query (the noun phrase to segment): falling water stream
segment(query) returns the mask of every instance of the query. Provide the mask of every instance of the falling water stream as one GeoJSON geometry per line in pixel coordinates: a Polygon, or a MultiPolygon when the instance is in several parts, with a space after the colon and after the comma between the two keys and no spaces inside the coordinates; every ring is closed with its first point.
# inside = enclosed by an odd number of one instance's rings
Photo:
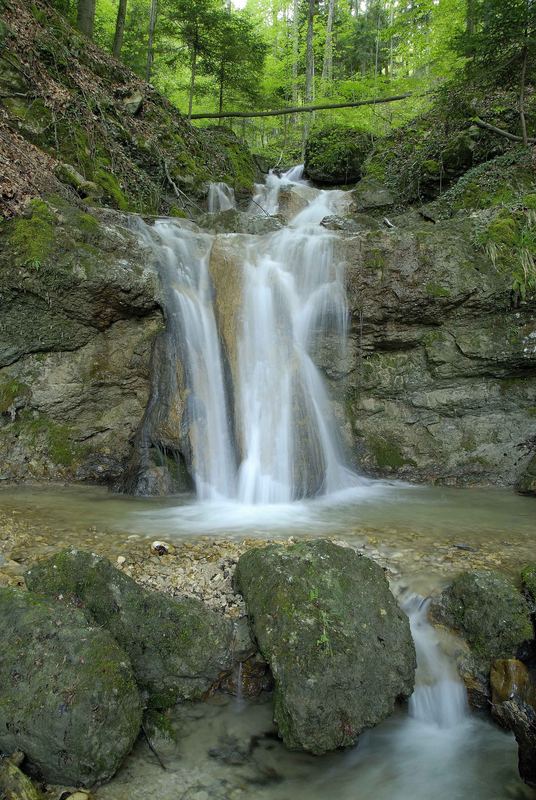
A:
{"type": "MultiPolygon", "coordinates": [[[[266,185],[257,187],[251,214],[277,213],[281,188],[297,193],[303,207],[285,228],[268,234],[239,236],[233,254],[241,273],[240,323],[234,344],[238,366],[232,382],[217,323],[217,305],[210,273],[210,254],[215,237],[188,223],[161,219],[150,227],[140,223],[142,237],[154,252],[164,290],[168,327],[186,374],[186,401],[182,424],[188,430],[191,449],[190,467],[199,500],[231,500],[244,505],[287,504],[306,497],[324,496],[370,484],[348,468],[328,391],[313,356],[315,347],[328,335],[342,353],[346,343],[347,309],[344,268],[335,255],[336,234],[319,225],[323,218],[346,206],[345,192],[315,190],[301,179],[301,166],[282,176],[269,175],[266,185]]],[[[235,207],[233,191],[220,183],[209,186],[209,210],[214,213],[235,207]]]]}
{"type": "MultiPolygon", "coordinates": [[[[264,185],[258,186],[249,214],[276,215],[281,211],[282,192],[294,195],[295,209],[286,228],[261,235],[222,235],[237,245],[232,256],[239,261],[241,307],[235,337],[236,369],[230,367],[231,355],[225,347],[209,263],[215,237],[184,221],[160,220],[150,227],[140,223],[140,234],[156,255],[164,291],[168,330],[177,344],[174,351],[183,364],[187,389],[182,423],[188,430],[192,453],[190,467],[199,500],[210,501],[230,529],[238,519],[242,525],[266,515],[268,509],[299,509],[303,521],[306,508],[329,509],[342,498],[381,495],[387,485],[363,479],[349,467],[333,408],[314,356],[319,341],[328,336],[343,353],[348,315],[343,264],[336,259],[336,234],[318,224],[328,215],[343,214],[348,200],[344,192],[315,190],[304,181],[300,166],[281,176],[270,174],[264,185]]],[[[272,727],[270,702],[222,699],[176,709],[179,744],[166,758],[167,770],[163,774],[141,743],[111,785],[97,789],[97,800],[143,800],[147,784],[160,800],[176,800],[178,785],[186,800],[327,800],[505,800],[529,797],[516,772],[516,748],[514,738],[469,712],[466,695],[448,652],[452,644],[427,623],[427,601],[406,589],[399,590],[399,602],[408,614],[417,653],[416,689],[408,704],[379,726],[363,734],[356,748],[318,758],[286,751],[282,744],[266,734],[272,727]],[[215,755],[223,742],[235,742],[239,757],[220,763],[215,755]]],[[[234,196],[225,184],[212,184],[209,195],[209,212],[214,213],[236,208],[234,196]]],[[[179,512],[189,525],[188,507],[182,506],[179,512]]],[[[201,514],[207,527],[206,505],[200,504],[201,514]]]]}

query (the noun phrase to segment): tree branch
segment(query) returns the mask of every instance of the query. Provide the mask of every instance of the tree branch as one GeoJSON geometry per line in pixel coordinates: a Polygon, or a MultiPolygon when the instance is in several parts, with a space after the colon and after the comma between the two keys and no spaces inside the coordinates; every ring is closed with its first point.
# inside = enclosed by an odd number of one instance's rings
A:
{"type": "MultiPolygon", "coordinates": [[[[485,122],[479,118],[472,119],[474,124],[481,128],[492,132],[498,135],[505,137],[511,141],[524,143],[523,137],[512,134],[509,132],[490,124],[485,122]]],[[[536,139],[532,138],[527,139],[527,143],[533,144],[536,143],[536,139]]]]}
{"type": "Polygon", "coordinates": [[[377,98],[348,103],[326,104],[321,104],[306,106],[289,107],[277,110],[250,112],[245,112],[233,111],[227,112],[199,113],[191,115],[191,119],[216,119],[232,117],[245,118],[274,116],[310,112],[333,109],[349,108],[388,103],[405,99],[414,96],[422,96],[409,93],[382,98],[377,98]]]}

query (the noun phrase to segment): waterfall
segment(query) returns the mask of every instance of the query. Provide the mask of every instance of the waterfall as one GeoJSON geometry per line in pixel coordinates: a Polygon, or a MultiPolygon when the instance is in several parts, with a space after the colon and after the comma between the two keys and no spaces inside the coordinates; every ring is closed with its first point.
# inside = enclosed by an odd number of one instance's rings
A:
{"type": "Polygon", "coordinates": [[[234,496],[236,469],[221,347],[214,313],[213,292],[208,266],[212,239],[209,235],[193,231],[171,220],[158,220],[152,228],[140,223],[143,239],[151,248],[155,256],[163,289],[167,329],[176,344],[174,350],[181,359],[186,375],[187,388],[185,410],[182,422],[187,428],[192,452],[192,471],[198,497],[203,500],[234,496]]]}
{"type": "MultiPolygon", "coordinates": [[[[287,503],[300,498],[329,494],[359,485],[360,479],[347,467],[334,410],[322,376],[315,362],[315,352],[328,337],[341,357],[345,346],[348,313],[345,288],[344,266],[335,255],[336,233],[318,225],[325,216],[345,208],[348,199],[344,192],[315,190],[302,180],[303,167],[297,167],[282,176],[269,175],[265,187],[258,187],[253,213],[277,210],[281,189],[289,189],[298,196],[301,209],[286,229],[263,235],[250,235],[227,241],[237,265],[241,278],[241,301],[233,351],[237,356],[233,387],[226,378],[225,361],[217,325],[216,304],[209,269],[210,251],[215,237],[199,230],[193,224],[161,219],[153,227],[143,226],[143,240],[153,248],[163,284],[168,329],[175,340],[186,372],[187,400],[182,426],[186,427],[191,450],[190,467],[200,499],[226,498],[249,504],[287,503]]],[[[210,184],[209,210],[218,211],[235,203],[232,191],[222,183],[210,184]]]]}
{"type": "Polygon", "coordinates": [[[451,728],[462,723],[468,718],[469,710],[465,688],[456,672],[455,667],[442,648],[436,632],[427,619],[428,601],[414,594],[404,604],[404,608],[409,617],[411,630],[417,652],[417,669],[415,690],[409,702],[409,712],[411,717],[420,722],[435,725],[441,728],[451,728]]]}
{"type": "Polygon", "coordinates": [[[242,433],[243,459],[239,473],[239,499],[248,503],[288,502],[296,498],[348,488],[356,477],[345,467],[332,408],[323,380],[310,355],[316,341],[332,331],[342,348],[346,337],[347,311],[343,267],[334,257],[334,235],[319,226],[285,230],[252,244],[244,265],[243,325],[239,341],[239,427],[242,433]]]}
{"type": "Polygon", "coordinates": [[[215,213],[225,211],[236,208],[236,203],[234,190],[226,184],[222,182],[209,183],[208,200],[208,209],[209,213],[215,213]]]}

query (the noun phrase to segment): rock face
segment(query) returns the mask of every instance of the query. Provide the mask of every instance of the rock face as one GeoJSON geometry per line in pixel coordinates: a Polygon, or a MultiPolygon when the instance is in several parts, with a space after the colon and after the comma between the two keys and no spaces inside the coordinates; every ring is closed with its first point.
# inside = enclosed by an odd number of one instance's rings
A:
{"type": "Polygon", "coordinates": [[[164,323],[158,300],[157,276],[148,257],[118,215],[93,216],[57,199],[51,202],[35,201],[25,217],[5,223],[0,234],[0,480],[67,479],[113,482],[120,476],[131,451],[131,439],[143,415],[149,394],[151,352],[154,339],[164,323]]]}
{"type": "Polygon", "coordinates": [[[270,665],[275,682],[275,717],[280,735],[288,747],[318,754],[355,743],[361,731],[378,723],[392,712],[396,698],[410,696],[414,683],[415,654],[407,619],[394,600],[381,567],[345,548],[321,540],[284,547],[275,545],[248,551],[239,559],[236,575],[237,586],[244,596],[252,629],[262,654],[270,665]]]}
{"type": "Polygon", "coordinates": [[[127,656],[107,631],[89,625],[82,612],[32,594],[13,589],[0,589],[0,635],[2,650],[0,658],[0,750],[8,753],[20,749],[48,782],[88,786],[111,777],[133,745],[141,726],[141,701],[127,656]]]}
{"type": "MultiPolygon", "coordinates": [[[[536,303],[528,300],[517,309],[511,304],[511,276],[502,274],[471,244],[478,218],[463,214],[436,224],[415,217],[402,219],[396,228],[339,236],[340,259],[347,264],[347,289],[351,317],[349,346],[342,361],[328,345],[317,360],[327,377],[337,408],[345,411],[350,424],[348,440],[362,469],[368,474],[450,484],[487,484],[514,485],[525,471],[533,453],[534,416],[536,405],[536,303]]],[[[523,479],[524,492],[533,484],[523,479]]]]}
{"type": "Polygon", "coordinates": [[[160,594],[149,592],[140,587],[128,576],[115,569],[107,560],[83,551],[64,551],[51,559],[37,564],[26,574],[26,582],[30,590],[52,597],[59,597],[82,606],[88,617],[107,629],[128,654],[139,686],[148,694],[150,705],[156,708],[168,707],[181,699],[198,699],[214,685],[221,673],[229,669],[231,661],[232,624],[193,598],[172,599],[160,594]]]}

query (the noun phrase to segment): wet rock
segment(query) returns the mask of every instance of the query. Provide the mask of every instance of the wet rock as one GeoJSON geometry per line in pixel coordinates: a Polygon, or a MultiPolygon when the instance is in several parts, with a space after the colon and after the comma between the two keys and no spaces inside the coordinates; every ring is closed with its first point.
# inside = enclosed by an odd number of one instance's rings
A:
{"type": "Polygon", "coordinates": [[[225,211],[216,213],[206,214],[197,219],[199,226],[214,233],[239,233],[257,235],[261,235],[282,229],[282,221],[278,217],[265,214],[248,214],[235,209],[230,209],[225,211]]]}
{"type": "Polygon", "coordinates": [[[495,706],[516,696],[536,708],[536,688],[526,665],[518,659],[498,659],[493,662],[490,673],[490,681],[492,693],[492,701],[495,706]]]}
{"type": "Polygon", "coordinates": [[[48,782],[76,785],[88,785],[109,779],[116,771],[137,737],[141,722],[141,701],[128,658],[107,630],[91,626],[83,613],[32,593],[11,589],[0,589],[0,638],[2,653],[0,660],[0,751],[22,750],[31,766],[39,771],[48,782]]]}
{"type": "Polygon", "coordinates": [[[26,575],[26,583],[31,590],[81,605],[88,617],[107,629],[124,648],[130,658],[138,684],[147,693],[151,707],[160,708],[169,706],[181,699],[198,699],[214,685],[222,672],[226,672],[231,664],[232,625],[230,621],[210,610],[201,602],[192,598],[177,599],[146,591],[127,575],[114,568],[108,560],[84,551],[68,550],[34,566],[26,575]]]}
{"type": "Polygon", "coordinates": [[[385,209],[393,206],[395,201],[393,195],[389,189],[380,182],[367,176],[360,181],[352,192],[353,207],[359,212],[381,209],[385,209]]]}
{"type": "Polygon", "coordinates": [[[231,673],[223,679],[220,688],[224,691],[237,697],[250,698],[258,697],[263,691],[271,691],[274,687],[274,683],[270,668],[266,661],[257,654],[236,665],[231,673]]]}
{"type": "Polygon", "coordinates": [[[20,768],[20,764],[24,757],[22,753],[17,753],[15,758],[7,758],[0,761],[0,797],[4,800],[42,800],[42,796],[30,779],[24,774],[20,768]]]}
{"type": "Polygon", "coordinates": [[[528,605],[513,583],[503,575],[490,571],[464,572],[438,597],[433,600],[430,606],[430,616],[431,620],[454,630],[462,637],[468,649],[460,652],[457,659],[458,670],[467,688],[471,705],[476,709],[489,710],[490,688],[489,680],[491,663],[497,659],[507,659],[514,658],[523,651],[524,643],[533,638],[533,629],[528,605]]]}
{"type": "Polygon", "coordinates": [[[415,655],[407,618],[398,607],[389,589],[383,570],[375,563],[349,549],[320,540],[285,546],[275,545],[247,551],[239,560],[236,573],[237,586],[244,596],[251,625],[262,655],[270,665],[275,681],[275,719],[281,736],[288,747],[318,753],[353,744],[361,731],[378,723],[392,712],[396,699],[410,695],[414,683],[415,655]]]}
{"type": "Polygon", "coordinates": [[[489,571],[476,571],[461,574],[453,582],[430,606],[430,613],[433,620],[455,630],[466,640],[474,656],[489,667],[494,659],[515,657],[524,641],[533,639],[533,630],[528,605],[512,582],[500,573],[489,571]]]}
{"type": "Polygon", "coordinates": [[[513,698],[493,707],[494,717],[499,720],[503,726],[513,731],[518,745],[518,764],[520,776],[529,786],[536,787],[536,711],[532,706],[515,695],[513,698]]]}
{"type": "Polygon", "coordinates": [[[525,470],[522,474],[516,488],[519,493],[530,495],[536,495],[536,455],[534,455],[527,466],[525,470]]]}
{"type": "Polygon", "coordinates": [[[373,230],[379,230],[381,226],[374,218],[365,214],[353,214],[352,217],[342,217],[335,215],[331,215],[324,218],[321,222],[322,226],[329,230],[335,230],[355,233],[373,230]]]}

